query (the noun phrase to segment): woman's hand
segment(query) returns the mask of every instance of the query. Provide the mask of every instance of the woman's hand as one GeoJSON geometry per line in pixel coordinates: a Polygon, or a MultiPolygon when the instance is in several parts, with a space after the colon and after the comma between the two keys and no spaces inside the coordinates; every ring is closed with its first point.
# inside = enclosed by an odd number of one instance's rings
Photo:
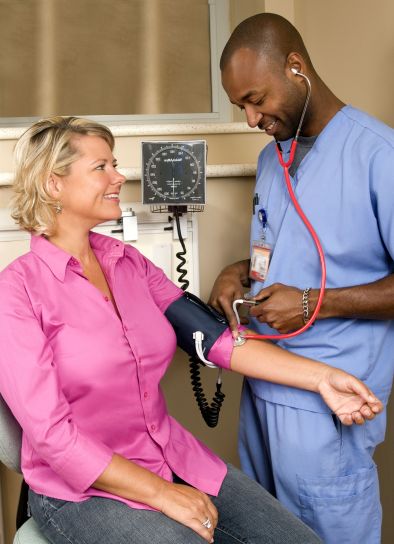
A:
{"type": "Polygon", "coordinates": [[[208,496],[204,493],[190,486],[164,481],[158,498],[161,505],[160,509],[162,513],[184,525],[192,529],[209,543],[213,542],[213,535],[218,519],[218,513],[216,508],[208,496]],[[208,519],[210,523],[203,525],[208,519]]]}
{"type": "Polygon", "coordinates": [[[206,494],[188,485],[175,484],[164,479],[154,473],[115,453],[110,463],[94,483],[92,487],[132,500],[148,505],[161,512],[170,518],[192,529],[208,542],[213,542],[213,535],[218,519],[218,514],[215,506],[206,494]]]}
{"type": "Polygon", "coordinates": [[[353,376],[341,370],[329,366],[318,386],[318,390],[325,402],[337,416],[343,424],[350,425],[354,423],[359,424],[363,424],[366,420],[370,420],[383,410],[383,404],[372,392],[365,384],[353,376]]]}

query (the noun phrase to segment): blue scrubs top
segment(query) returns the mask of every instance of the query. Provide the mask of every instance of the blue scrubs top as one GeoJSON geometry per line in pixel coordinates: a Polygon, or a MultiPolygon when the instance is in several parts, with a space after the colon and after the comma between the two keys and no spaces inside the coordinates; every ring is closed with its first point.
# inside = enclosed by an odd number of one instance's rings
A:
{"type": "MultiPolygon", "coordinates": [[[[326,259],[327,273],[327,289],[371,283],[394,272],[394,130],[368,115],[350,106],[345,106],[332,119],[319,135],[310,151],[301,163],[292,181],[297,199],[320,239],[326,259]]],[[[283,171],[278,162],[274,141],[261,151],[258,163],[256,192],[260,196],[252,220],[251,241],[260,239],[261,229],[257,211],[262,208],[266,209],[267,219],[266,241],[274,248],[265,284],[253,280],[251,292],[256,295],[262,288],[277,282],[303,289],[307,287],[319,288],[321,278],[321,270],[318,255],[313,241],[290,200],[285,183],[283,171]]],[[[295,353],[319,360],[352,373],[367,383],[383,401],[387,401],[392,384],[394,364],[394,321],[331,318],[317,321],[314,326],[298,337],[279,341],[279,345],[295,353]]],[[[253,391],[258,397],[280,404],[320,412],[330,411],[319,395],[258,380],[250,379],[253,391]]],[[[264,334],[278,334],[267,325],[253,319],[253,328],[264,334]]],[[[288,159],[291,141],[281,143],[285,160],[288,159]]]]}

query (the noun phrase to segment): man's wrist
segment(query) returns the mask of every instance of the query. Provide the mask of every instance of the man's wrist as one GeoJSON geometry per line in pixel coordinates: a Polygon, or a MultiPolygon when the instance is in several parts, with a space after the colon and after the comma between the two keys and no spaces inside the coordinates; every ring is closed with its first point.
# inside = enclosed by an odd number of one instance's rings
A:
{"type": "MultiPolygon", "coordinates": [[[[308,301],[309,305],[309,315],[311,316],[315,310],[318,300],[320,292],[320,289],[311,289],[309,293],[308,301]]],[[[325,319],[331,316],[327,312],[327,299],[328,291],[331,291],[326,289],[324,295],[322,303],[320,307],[318,315],[316,316],[316,320],[321,319],[325,319]]]]}

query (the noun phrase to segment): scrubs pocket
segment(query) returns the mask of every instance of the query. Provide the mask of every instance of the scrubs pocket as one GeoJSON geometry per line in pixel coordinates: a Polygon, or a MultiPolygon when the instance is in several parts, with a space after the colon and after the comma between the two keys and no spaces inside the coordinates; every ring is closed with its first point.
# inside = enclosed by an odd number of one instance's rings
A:
{"type": "Polygon", "coordinates": [[[380,544],[381,513],[377,469],[375,465],[367,469],[362,469],[355,473],[344,476],[308,479],[297,475],[298,486],[301,509],[301,519],[318,533],[323,539],[326,544],[376,544],[380,544]]]}

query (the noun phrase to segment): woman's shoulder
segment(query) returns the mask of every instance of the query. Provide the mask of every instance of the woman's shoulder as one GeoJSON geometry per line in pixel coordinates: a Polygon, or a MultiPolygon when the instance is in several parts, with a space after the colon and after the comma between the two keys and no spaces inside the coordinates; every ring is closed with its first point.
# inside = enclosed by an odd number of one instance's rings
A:
{"type": "Polygon", "coordinates": [[[30,275],[34,266],[36,260],[33,252],[29,251],[10,262],[5,268],[0,271],[0,281],[9,281],[30,275]]]}
{"type": "Polygon", "coordinates": [[[16,300],[25,301],[29,298],[28,294],[34,285],[42,282],[42,268],[37,257],[31,251],[19,257],[7,265],[4,269],[0,271],[0,299],[5,306],[7,300],[12,302],[16,300]]]}

